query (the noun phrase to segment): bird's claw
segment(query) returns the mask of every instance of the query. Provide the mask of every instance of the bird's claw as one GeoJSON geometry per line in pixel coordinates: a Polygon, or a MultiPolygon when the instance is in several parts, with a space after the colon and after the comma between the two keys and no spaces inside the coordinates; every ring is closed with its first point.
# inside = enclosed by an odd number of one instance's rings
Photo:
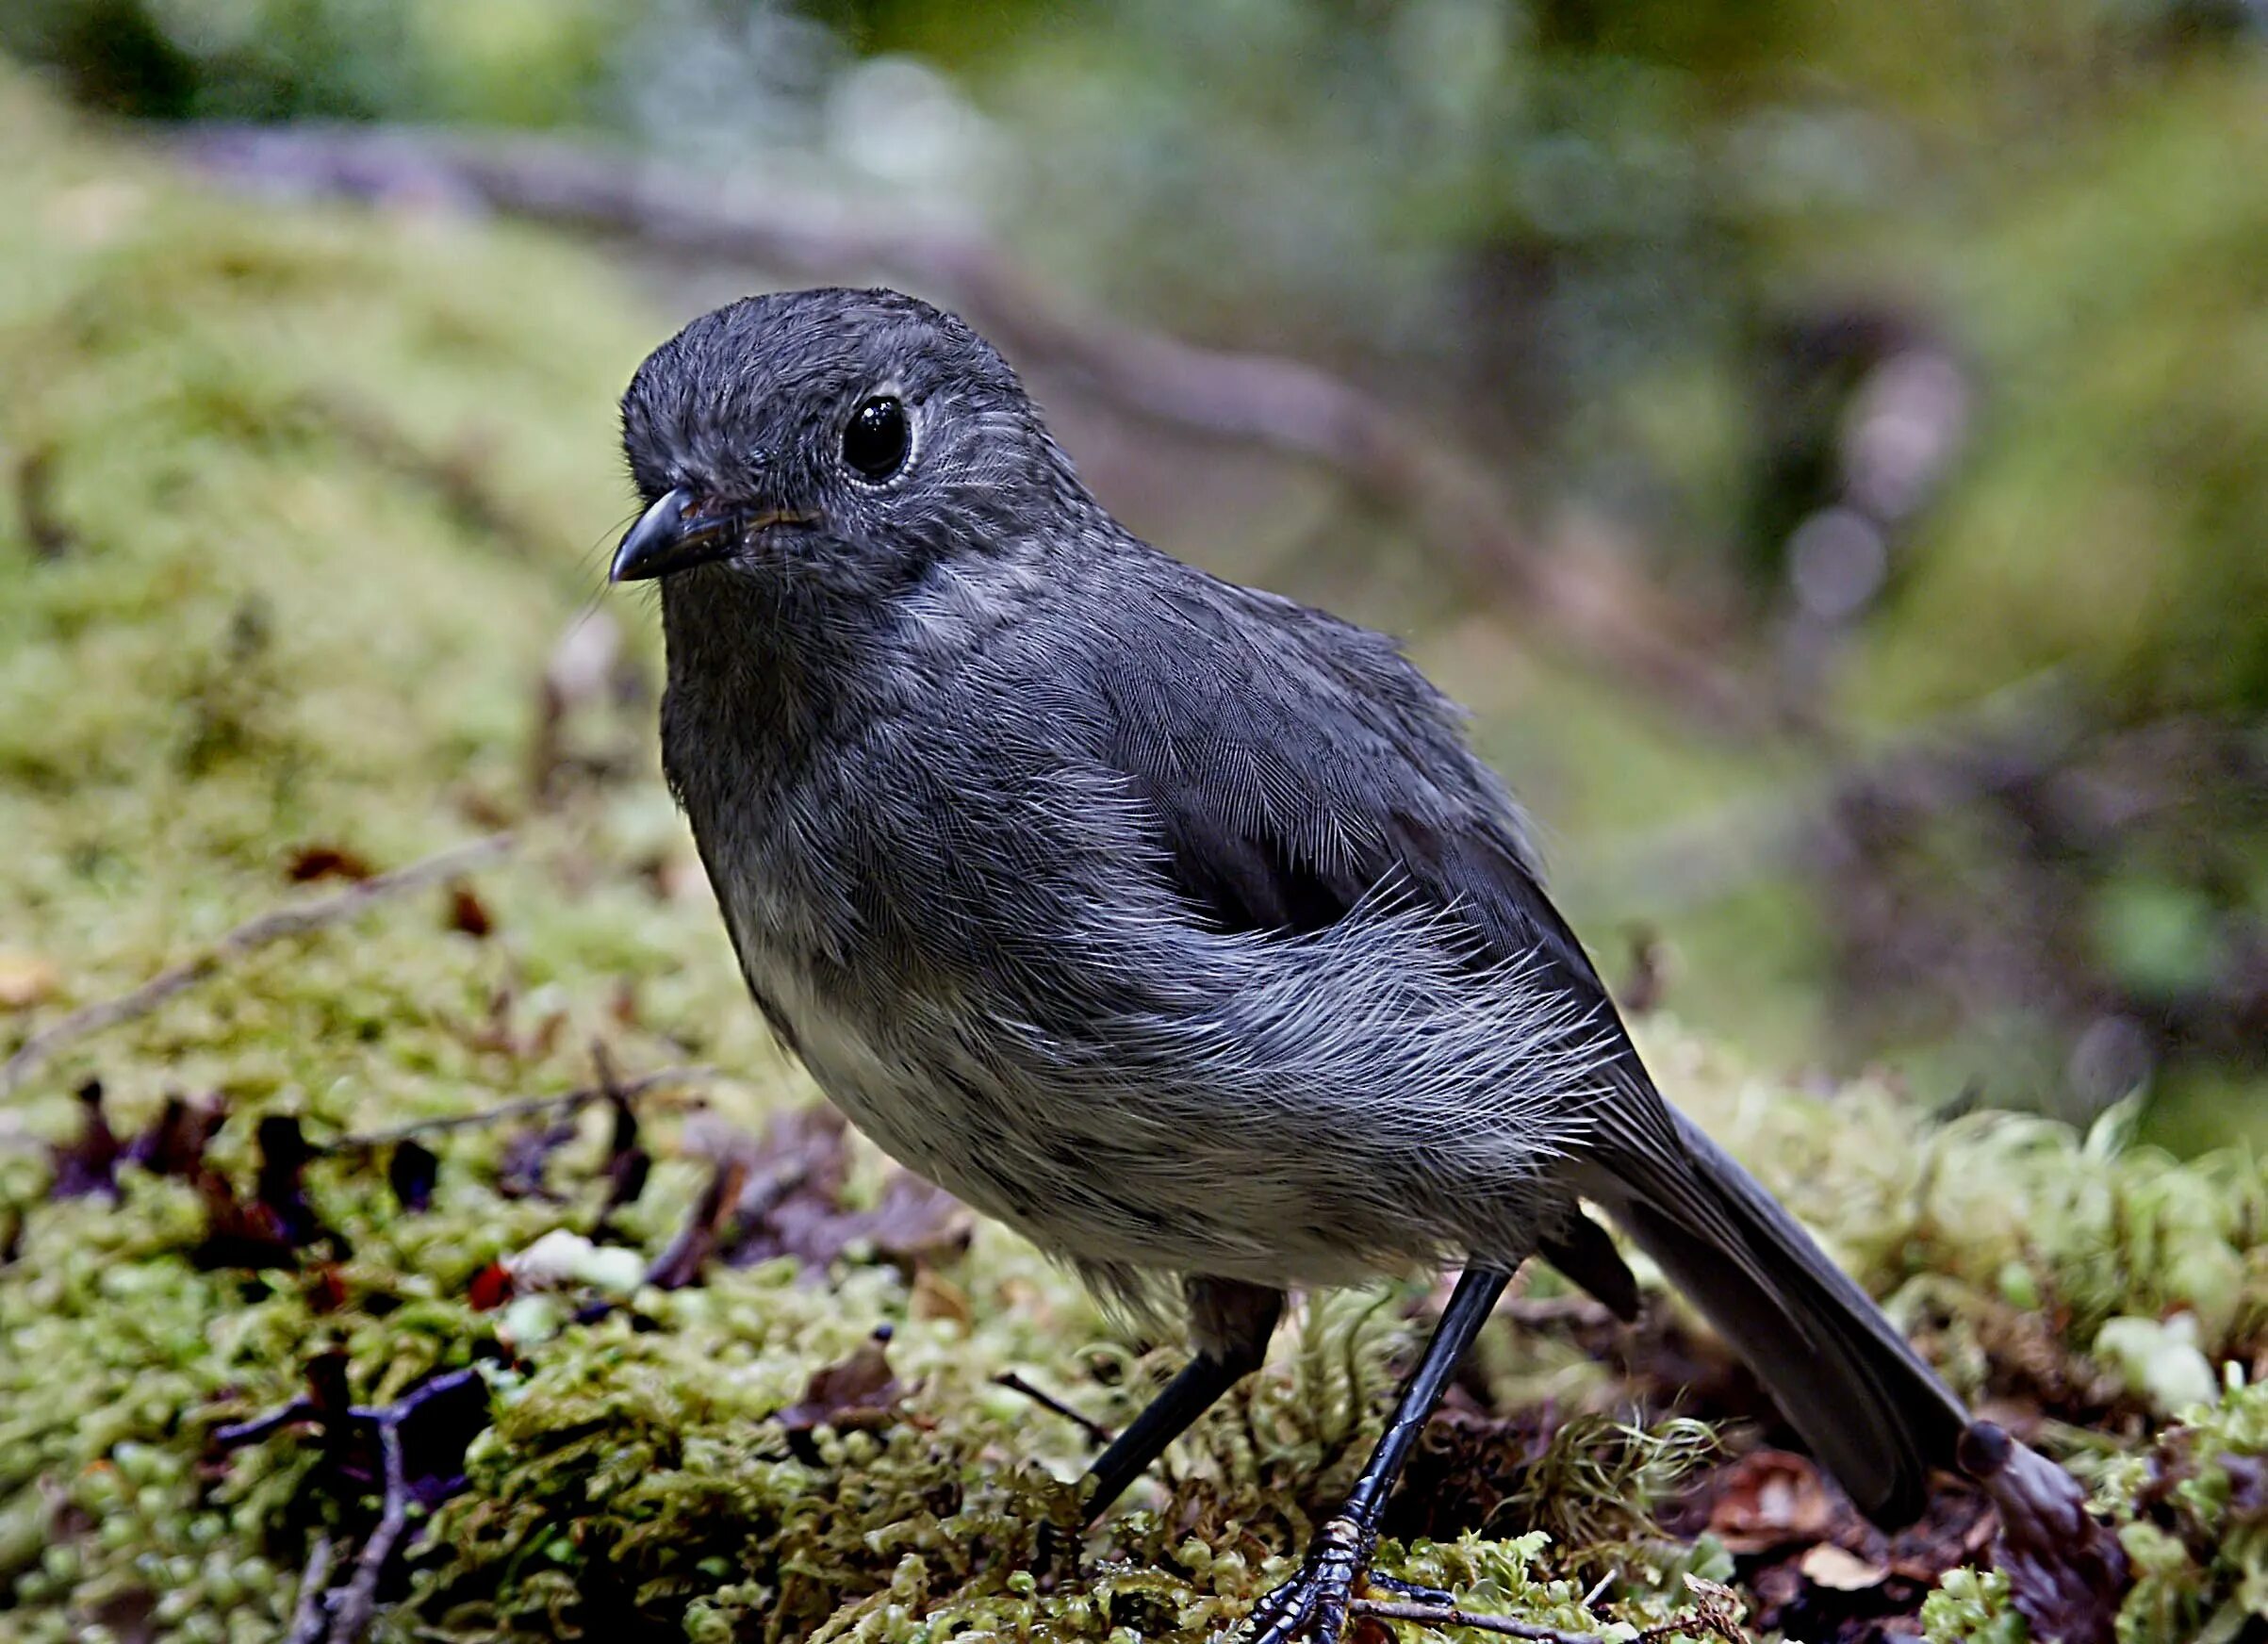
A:
{"type": "Polygon", "coordinates": [[[1299,1573],[1269,1593],[1256,1605],[1251,1618],[1257,1627],[1248,1644],[1288,1644],[1304,1636],[1315,1644],[1339,1644],[1356,1591],[1365,1583],[1375,1537],[1352,1519],[1344,1516],[1328,1521],[1317,1533],[1299,1573]]]}

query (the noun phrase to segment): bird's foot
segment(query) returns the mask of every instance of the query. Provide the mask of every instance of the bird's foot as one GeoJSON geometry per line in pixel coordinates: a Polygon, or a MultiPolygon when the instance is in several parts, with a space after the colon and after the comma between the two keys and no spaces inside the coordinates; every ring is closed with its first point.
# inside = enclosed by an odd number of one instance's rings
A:
{"type": "Polygon", "coordinates": [[[1316,1535],[1299,1573],[1269,1593],[1256,1606],[1251,1617],[1255,1629],[1248,1644],[1286,1644],[1304,1636],[1315,1644],[1338,1644],[1347,1623],[1350,1604],[1368,1575],[1368,1567],[1376,1537],[1350,1517],[1340,1516],[1325,1522],[1316,1535]]]}

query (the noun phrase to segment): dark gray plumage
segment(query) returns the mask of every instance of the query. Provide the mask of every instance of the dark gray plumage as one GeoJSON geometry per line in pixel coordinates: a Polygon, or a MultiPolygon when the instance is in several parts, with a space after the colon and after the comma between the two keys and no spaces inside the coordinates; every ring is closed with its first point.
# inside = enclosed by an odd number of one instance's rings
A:
{"type": "MultiPolygon", "coordinates": [[[[1581,946],[1546,897],[1519,812],[1464,742],[1458,713],[1385,638],[1280,598],[1217,581],[1135,540],[1088,494],[1003,359],[959,320],[895,292],[830,289],[753,298],[696,321],[642,366],[624,401],[625,446],[649,512],[623,543],[616,577],[660,574],[668,661],[663,748],[756,1002],[835,1102],[894,1156],[1072,1263],[1111,1296],[1154,1315],[1185,1293],[1208,1397],[1257,1359],[1285,1291],[1453,1261],[1505,1274],[1538,1250],[1622,1310],[1635,1302],[1629,1274],[1577,1196],[1598,1203],[1681,1285],[1756,1368],[1796,1426],[1870,1515],[1911,1517],[1967,1421],[1958,1402],[1783,1210],[1657,1094],[1581,946]]],[[[1112,1492],[1164,1439],[1103,1468],[1112,1492]]]]}

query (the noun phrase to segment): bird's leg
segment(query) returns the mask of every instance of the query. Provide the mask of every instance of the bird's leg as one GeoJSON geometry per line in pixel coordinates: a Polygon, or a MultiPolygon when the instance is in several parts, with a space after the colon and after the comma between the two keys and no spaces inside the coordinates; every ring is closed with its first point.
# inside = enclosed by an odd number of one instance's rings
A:
{"type": "MultiPolygon", "coordinates": [[[[1194,1278],[1186,1286],[1197,1353],[1090,1467],[1082,1487],[1082,1512],[1088,1523],[1100,1517],[1161,1454],[1240,1379],[1259,1367],[1283,1305],[1282,1292],[1233,1281],[1194,1278]]],[[[1063,1549],[1051,1527],[1043,1526],[1037,1562],[1044,1569],[1053,1565],[1063,1549]]]]}
{"type": "MultiPolygon", "coordinates": [[[[1144,1470],[1252,1367],[1224,1362],[1202,1351],[1190,1361],[1093,1462],[1081,1484],[1082,1521],[1090,1523],[1100,1517],[1144,1470]]],[[[1041,1524],[1034,1560],[1035,1569],[1051,1580],[1069,1571],[1076,1556],[1076,1536],[1066,1534],[1055,1522],[1041,1524]]]]}
{"type": "Polygon", "coordinates": [[[1152,1462],[1253,1367],[1228,1363],[1200,1351],[1093,1462],[1085,1478],[1082,1504],[1089,1522],[1101,1516],[1152,1462]]]}
{"type": "Polygon", "coordinates": [[[1184,1284],[1196,1355],[1090,1468],[1084,1503],[1090,1521],[1108,1508],[1142,1471],[1238,1381],[1259,1367],[1285,1301],[1281,1291],[1235,1280],[1193,1276],[1184,1284]]]}
{"type": "Polygon", "coordinates": [[[1300,1572],[1263,1599],[1253,1613],[1257,1628],[1251,1644],[1285,1644],[1306,1633],[1318,1644],[1336,1644],[1345,1626],[1349,1605],[1366,1578],[1385,1504],[1416,1440],[1454,1373],[1509,1281],[1509,1272],[1472,1268],[1462,1274],[1420,1361],[1403,1388],[1389,1423],[1339,1512],[1318,1529],[1300,1572]]]}

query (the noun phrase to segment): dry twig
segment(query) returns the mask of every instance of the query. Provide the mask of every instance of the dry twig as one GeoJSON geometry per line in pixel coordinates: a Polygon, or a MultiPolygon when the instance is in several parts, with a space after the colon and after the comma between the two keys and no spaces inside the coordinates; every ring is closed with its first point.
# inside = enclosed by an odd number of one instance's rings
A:
{"type": "Polygon", "coordinates": [[[381,1418],[376,1428],[384,1472],[381,1518],[363,1544],[353,1576],[333,1608],[327,1644],[357,1644],[374,1613],[380,1581],[408,1521],[409,1495],[399,1427],[399,1415],[381,1418]]]}
{"type": "Polygon", "coordinates": [[[718,1077],[716,1068],[704,1064],[671,1065],[628,1079],[582,1087],[557,1094],[518,1099],[471,1111],[409,1122],[396,1126],[342,1137],[327,1144],[322,1151],[334,1154],[357,1150],[381,1148],[420,1136],[554,1113],[572,1114],[600,1100],[629,1100],[663,1087],[698,1083],[718,1077]]]}
{"type": "MultiPolygon", "coordinates": [[[[356,1644],[373,1619],[380,1586],[409,1523],[413,1500],[422,1500],[429,1505],[464,1487],[463,1476],[421,1474],[413,1484],[402,1430],[419,1412],[439,1400],[456,1399],[482,1379],[479,1368],[468,1367],[428,1377],[388,1406],[326,1405],[319,1386],[316,1397],[303,1396],[269,1415],[215,1430],[210,1441],[222,1451],[260,1440],[288,1425],[307,1420],[323,1424],[326,1444],[336,1444],[347,1432],[362,1431],[375,1442],[380,1467],[380,1515],[356,1556],[353,1575],[335,1596],[324,1591],[334,1560],[329,1536],[319,1537],[303,1576],[288,1644],[313,1644],[320,1636],[329,1644],[356,1644]]],[[[337,1375],[344,1377],[343,1356],[338,1356],[337,1375]]]]}
{"type": "Polygon", "coordinates": [[[1031,1383],[1014,1370],[999,1372],[991,1378],[994,1384],[1020,1393],[1076,1425],[1095,1443],[1108,1446],[1115,1437],[1111,1430],[1060,1399],[1031,1383]]]}
{"type": "Polygon", "coordinates": [[[286,1644],[316,1644],[323,1630],[324,1601],[334,1560],[335,1548],[331,1537],[326,1533],[318,1536],[303,1573],[286,1644]]]}
{"type": "Polygon", "coordinates": [[[29,1074],[64,1045],[152,1011],[170,999],[214,976],[228,965],[267,945],[351,920],[383,900],[450,880],[500,858],[512,847],[511,835],[496,834],[435,855],[403,868],[376,876],[333,895],[271,911],[238,926],[203,953],[161,972],[129,993],[78,1009],[32,1035],[0,1067],[0,1095],[11,1093],[29,1074]]]}
{"type": "Polygon", "coordinates": [[[1470,1612],[1457,1607],[1400,1601],[1379,1601],[1357,1598],[1349,1603],[1349,1615],[1390,1621],[1405,1621],[1438,1629],[1457,1628],[1543,1644],[1607,1644],[1602,1636],[1470,1612]]]}

